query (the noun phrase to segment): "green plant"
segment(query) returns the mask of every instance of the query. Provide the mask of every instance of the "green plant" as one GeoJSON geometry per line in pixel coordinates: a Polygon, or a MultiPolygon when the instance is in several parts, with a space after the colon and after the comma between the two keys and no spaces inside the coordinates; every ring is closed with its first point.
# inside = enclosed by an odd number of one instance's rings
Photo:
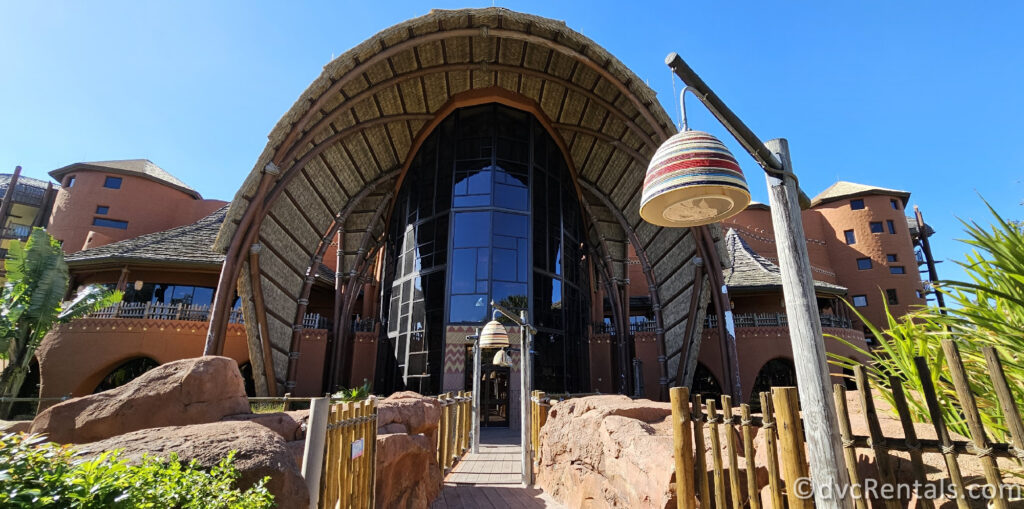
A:
{"type": "MultiPolygon", "coordinates": [[[[9,362],[0,376],[0,396],[16,397],[23,383],[36,349],[54,325],[66,322],[120,301],[122,293],[109,291],[97,285],[86,286],[72,301],[62,302],[69,283],[68,269],[59,243],[41,228],[34,228],[26,242],[15,242],[10,245],[5,265],[7,281],[0,290],[0,355],[9,362]]],[[[13,403],[5,402],[0,405],[0,416],[7,416],[13,403]]]]}
{"type": "MultiPolygon", "coordinates": [[[[942,339],[957,341],[984,426],[998,440],[1007,440],[1007,427],[995,396],[992,383],[981,348],[990,345],[998,352],[1015,401],[1024,401],[1024,260],[1024,230],[1005,220],[989,206],[995,222],[987,228],[972,222],[962,221],[969,238],[961,240],[973,249],[959,262],[970,281],[942,281],[936,288],[946,296],[950,305],[943,309],[928,306],[896,320],[887,309],[887,328],[882,330],[862,318],[878,341],[879,347],[871,351],[859,350],[870,362],[867,368],[873,384],[889,390],[889,376],[895,377],[903,384],[914,419],[923,423],[930,420],[924,401],[913,357],[920,356],[927,358],[944,418],[951,429],[965,436],[968,432],[951,381],[945,374],[948,370],[941,347],[942,339]]],[[[853,359],[832,355],[832,362],[848,368],[855,363],[853,359]]],[[[881,394],[891,402],[891,394],[885,389],[881,394]]]]}
{"type": "Polygon", "coordinates": [[[337,392],[333,394],[331,398],[335,400],[348,401],[359,401],[367,399],[372,393],[372,384],[367,380],[365,378],[362,386],[351,388],[342,388],[337,392]]]}
{"type": "Polygon", "coordinates": [[[207,472],[199,468],[195,461],[183,465],[173,453],[169,458],[144,457],[136,466],[119,459],[117,451],[107,452],[90,459],[77,458],[72,448],[47,442],[39,435],[7,434],[0,437],[0,506],[16,508],[158,508],[217,509],[268,508],[273,506],[273,497],[265,487],[266,477],[245,491],[233,487],[240,474],[233,465],[233,452],[207,472]]]}

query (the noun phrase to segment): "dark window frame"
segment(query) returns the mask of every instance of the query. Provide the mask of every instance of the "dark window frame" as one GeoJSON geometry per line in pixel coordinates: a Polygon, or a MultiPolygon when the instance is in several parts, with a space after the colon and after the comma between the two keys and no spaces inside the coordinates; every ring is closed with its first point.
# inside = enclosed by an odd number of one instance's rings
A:
{"type": "Polygon", "coordinates": [[[869,230],[873,233],[885,233],[885,227],[881,221],[873,221],[869,223],[869,230]]]}
{"type": "Polygon", "coordinates": [[[856,235],[853,229],[843,231],[845,239],[847,245],[852,245],[856,244],[856,235]]]}
{"type": "Polygon", "coordinates": [[[886,220],[886,224],[889,234],[895,234],[896,232],[895,228],[895,224],[893,220],[886,220]]]}
{"type": "Polygon", "coordinates": [[[860,210],[865,209],[864,199],[853,199],[849,201],[851,210],[860,210]]]}
{"type": "Polygon", "coordinates": [[[69,175],[65,180],[66,180],[66,182],[64,186],[66,188],[71,188],[73,187],[76,180],[76,175],[69,175]]]}
{"type": "Polygon", "coordinates": [[[898,305],[899,301],[897,291],[898,290],[890,288],[885,290],[887,304],[892,305],[898,305]]]}
{"type": "Polygon", "coordinates": [[[898,262],[898,255],[896,254],[887,254],[886,257],[887,262],[893,263],[898,262]]]}
{"type": "Polygon", "coordinates": [[[866,295],[853,295],[851,301],[854,307],[867,307],[868,303],[866,295]]]}
{"type": "Polygon", "coordinates": [[[904,266],[891,266],[890,269],[890,274],[895,275],[905,275],[906,271],[904,266]]]}
{"type": "Polygon", "coordinates": [[[897,210],[901,209],[899,207],[898,200],[894,199],[890,199],[890,204],[893,210],[897,210]]]}
{"type": "Polygon", "coordinates": [[[858,270],[869,270],[873,268],[873,263],[870,257],[866,257],[864,258],[860,258],[856,259],[858,270]]]}
{"type": "Polygon", "coordinates": [[[123,178],[116,176],[109,176],[109,175],[105,177],[103,185],[104,188],[113,189],[121,189],[123,185],[123,178]]]}
{"type": "Polygon", "coordinates": [[[115,220],[107,218],[101,217],[94,217],[92,224],[94,226],[112,228],[126,230],[128,227],[128,221],[115,220]]]}
{"type": "Polygon", "coordinates": [[[109,213],[109,206],[101,205],[97,205],[95,214],[100,215],[105,215],[109,213]]]}

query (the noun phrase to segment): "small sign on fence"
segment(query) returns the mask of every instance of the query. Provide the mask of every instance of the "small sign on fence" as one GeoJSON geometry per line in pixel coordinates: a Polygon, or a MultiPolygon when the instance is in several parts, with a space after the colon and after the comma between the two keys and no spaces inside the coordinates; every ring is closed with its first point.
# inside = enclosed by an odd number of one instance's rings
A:
{"type": "Polygon", "coordinates": [[[355,459],[361,457],[364,451],[364,441],[361,437],[360,439],[354,440],[351,445],[351,459],[355,459]]]}

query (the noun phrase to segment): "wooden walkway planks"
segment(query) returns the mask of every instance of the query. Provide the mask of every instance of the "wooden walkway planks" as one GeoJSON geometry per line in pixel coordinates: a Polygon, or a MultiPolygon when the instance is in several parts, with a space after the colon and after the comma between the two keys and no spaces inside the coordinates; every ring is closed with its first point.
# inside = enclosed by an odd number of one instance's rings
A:
{"type": "Polygon", "coordinates": [[[533,508],[560,508],[564,507],[538,488],[521,486],[519,431],[506,428],[482,428],[480,454],[468,453],[445,478],[445,484],[441,494],[431,505],[431,509],[468,508],[478,509],[533,508]]]}

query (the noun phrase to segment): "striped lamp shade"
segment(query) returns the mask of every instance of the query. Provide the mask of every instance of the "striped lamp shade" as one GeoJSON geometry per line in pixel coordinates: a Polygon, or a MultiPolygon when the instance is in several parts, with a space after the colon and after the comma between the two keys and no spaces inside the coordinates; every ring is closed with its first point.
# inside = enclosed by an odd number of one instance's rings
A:
{"type": "Polygon", "coordinates": [[[641,217],[648,222],[659,226],[684,227],[704,225],[723,220],[740,212],[750,203],[750,195],[742,172],[737,162],[722,142],[710,134],[701,131],[685,130],[676,134],[663,143],[654,154],[647,171],[644,183],[640,211],[641,217]]]}
{"type": "Polygon", "coordinates": [[[509,339],[505,328],[499,321],[493,320],[485,325],[480,335],[480,348],[504,348],[509,346],[509,339]]]}

